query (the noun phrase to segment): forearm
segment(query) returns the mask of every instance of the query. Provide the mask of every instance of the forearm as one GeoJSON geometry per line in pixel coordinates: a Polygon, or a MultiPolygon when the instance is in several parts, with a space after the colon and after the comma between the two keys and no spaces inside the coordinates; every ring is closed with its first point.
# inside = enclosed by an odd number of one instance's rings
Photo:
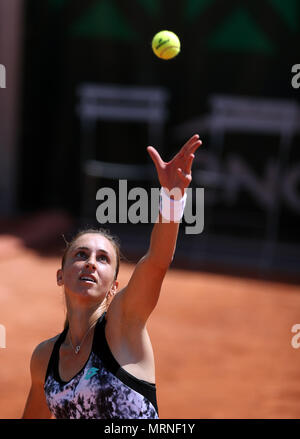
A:
{"type": "Polygon", "coordinates": [[[191,172],[191,168],[195,151],[202,143],[199,139],[199,135],[193,135],[169,163],[163,162],[157,151],[152,147],[147,148],[148,152],[153,160],[157,170],[160,184],[162,188],[160,195],[160,213],[152,231],[149,249],[145,257],[160,267],[167,268],[173,260],[180,222],[179,222],[183,215],[186,199],[186,189],[192,181],[191,172]],[[164,218],[171,218],[171,222],[162,222],[162,214],[164,218]]]}
{"type": "Polygon", "coordinates": [[[162,222],[162,217],[160,212],[152,231],[151,236],[149,249],[147,253],[147,257],[151,259],[155,265],[165,269],[171,264],[173,257],[175,252],[177,239],[179,228],[180,223],[176,222],[162,222]]]}

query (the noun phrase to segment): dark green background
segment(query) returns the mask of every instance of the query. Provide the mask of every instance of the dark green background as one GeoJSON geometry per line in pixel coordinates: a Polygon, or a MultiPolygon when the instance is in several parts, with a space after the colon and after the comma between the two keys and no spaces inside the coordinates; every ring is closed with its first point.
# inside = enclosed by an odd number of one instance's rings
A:
{"type": "MultiPolygon", "coordinates": [[[[174,128],[183,122],[208,112],[208,99],[211,94],[223,94],[259,97],[292,99],[299,102],[300,91],[291,87],[292,65],[300,62],[299,56],[300,6],[297,0],[250,0],[246,1],[222,0],[50,0],[26,0],[23,81],[22,132],[20,138],[20,178],[19,205],[22,210],[28,211],[50,207],[63,207],[76,216],[80,214],[79,195],[82,182],[79,159],[80,134],[79,121],[75,109],[77,103],[76,88],[81,82],[164,86],[169,90],[171,98],[169,104],[170,115],[166,127],[164,145],[166,160],[181,146],[172,135],[174,128]],[[151,50],[151,41],[154,34],[161,29],[170,29],[180,36],[182,47],[181,53],[175,59],[165,62],[155,57],[151,50]]],[[[265,238],[265,214],[248,193],[240,196],[238,202],[228,210],[220,197],[215,205],[208,207],[211,220],[206,229],[218,234],[265,238]],[[255,219],[255,227],[249,227],[236,219],[250,214],[255,219]],[[222,212],[230,218],[227,224],[217,222],[222,212]]],[[[145,138],[146,127],[130,125],[113,126],[107,123],[102,129],[96,157],[102,160],[132,163],[148,163],[145,138]]],[[[227,137],[223,160],[233,151],[243,157],[255,172],[262,173],[266,162],[272,154],[276,156],[278,139],[264,136],[240,136],[236,133],[227,137]]],[[[299,215],[281,203],[279,235],[281,241],[300,242],[298,229],[299,215]]],[[[299,160],[299,139],[295,137],[290,159],[291,165],[299,160]]],[[[201,136],[208,151],[213,147],[205,134],[201,136]]]]}

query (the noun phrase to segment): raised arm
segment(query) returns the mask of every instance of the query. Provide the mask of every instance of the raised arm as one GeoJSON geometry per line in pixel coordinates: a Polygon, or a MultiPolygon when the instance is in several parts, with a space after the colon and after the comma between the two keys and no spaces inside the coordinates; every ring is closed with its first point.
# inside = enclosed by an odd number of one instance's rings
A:
{"type": "MultiPolygon", "coordinates": [[[[140,260],[137,264],[127,286],[120,292],[111,304],[112,308],[119,305],[122,309],[122,313],[126,320],[137,321],[142,324],[145,324],[149,316],[157,304],[163,280],[166,273],[172,261],[175,251],[179,225],[181,223],[172,221],[166,222],[162,220],[161,212],[158,217],[151,234],[150,244],[147,252],[140,260]]],[[[156,169],[160,185],[170,191],[174,191],[174,199],[180,199],[184,194],[192,179],[191,170],[196,151],[202,143],[199,139],[199,135],[193,135],[174,157],[170,162],[164,162],[155,148],[149,146],[147,150],[153,161],[156,169]]]]}
{"type": "MultiPolygon", "coordinates": [[[[170,198],[179,199],[184,195],[186,189],[192,181],[191,170],[195,152],[202,143],[199,139],[199,135],[194,135],[181,149],[170,162],[166,163],[162,160],[158,152],[152,147],[148,147],[147,149],[155,165],[157,172],[159,181],[161,186],[173,192],[170,198]]],[[[169,222],[163,222],[160,213],[151,235],[150,246],[146,256],[153,264],[163,269],[167,269],[172,261],[175,251],[179,225],[180,223],[171,221],[169,222]]]]}

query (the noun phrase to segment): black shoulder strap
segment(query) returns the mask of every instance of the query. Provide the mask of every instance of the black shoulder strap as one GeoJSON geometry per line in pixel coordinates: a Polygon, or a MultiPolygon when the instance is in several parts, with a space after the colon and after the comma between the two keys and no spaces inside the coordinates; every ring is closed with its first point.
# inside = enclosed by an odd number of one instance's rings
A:
{"type": "Polygon", "coordinates": [[[58,361],[58,357],[60,345],[61,345],[65,338],[68,330],[68,325],[59,336],[54,345],[53,348],[48,364],[47,371],[45,377],[45,382],[47,379],[48,375],[52,372],[55,365],[58,361]]]}

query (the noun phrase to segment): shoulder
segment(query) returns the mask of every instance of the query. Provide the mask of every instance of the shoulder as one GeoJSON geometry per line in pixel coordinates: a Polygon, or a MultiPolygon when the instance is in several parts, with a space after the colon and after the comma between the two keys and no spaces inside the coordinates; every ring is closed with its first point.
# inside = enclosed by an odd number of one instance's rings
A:
{"type": "Polygon", "coordinates": [[[48,365],[53,349],[55,343],[60,335],[56,335],[56,336],[49,339],[43,341],[36,346],[33,351],[31,358],[30,365],[31,375],[33,381],[38,381],[43,382],[44,380],[48,365]]]}
{"type": "Polygon", "coordinates": [[[138,319],[132,318],[132,316],[128,316],[124,313],[120,304],[119,305],[116,296],[108,308],[106,315],[106,328],[105,335],[108,346],[113,356],[122,368],[137,378],[151,383],[155,383],[155,372],[154,355],[150,338],[147,329],[146,324],[138,319]]]}

